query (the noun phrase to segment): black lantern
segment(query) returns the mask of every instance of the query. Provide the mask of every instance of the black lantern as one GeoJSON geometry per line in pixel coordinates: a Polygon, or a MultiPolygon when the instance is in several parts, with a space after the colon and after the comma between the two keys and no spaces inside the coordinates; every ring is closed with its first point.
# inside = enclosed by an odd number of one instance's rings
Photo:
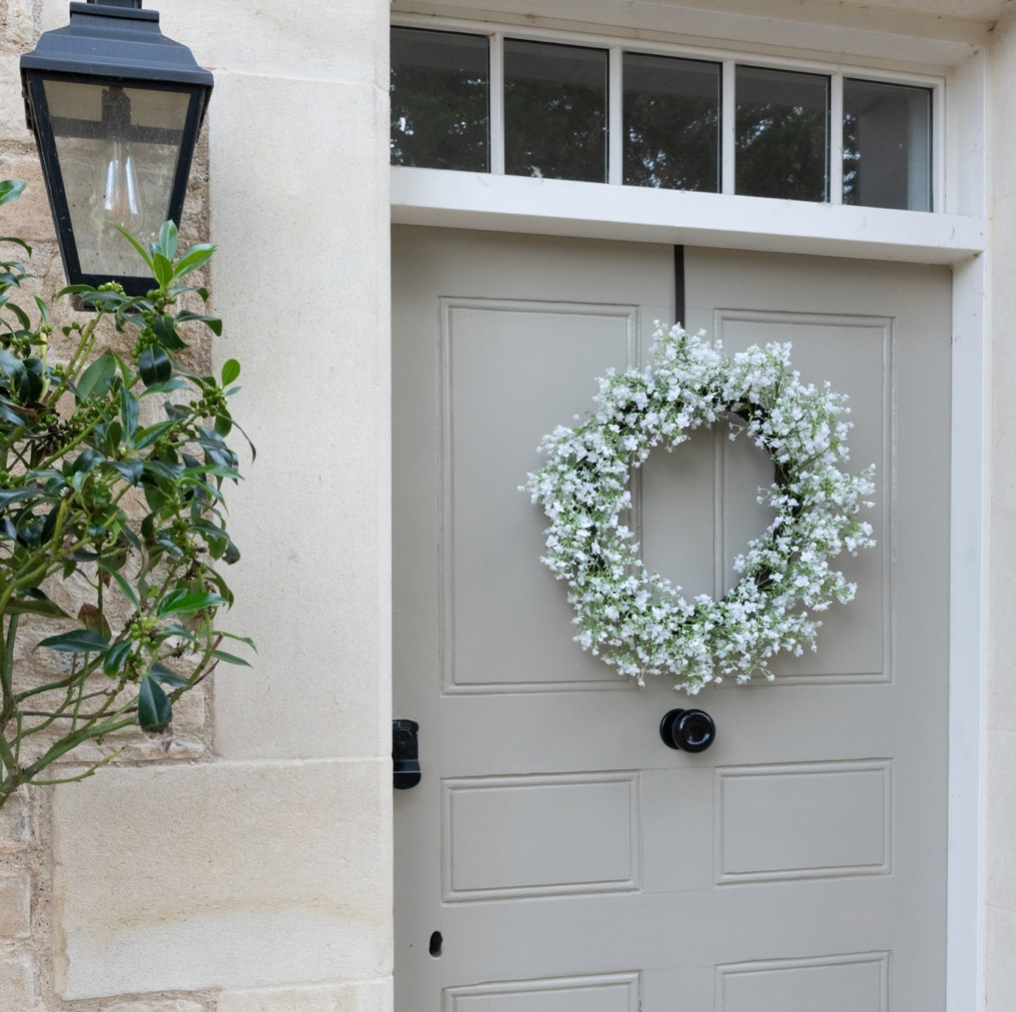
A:
{"type": "Polygon", "coordinates": [[[69,26],[43,34],[35,50],[20,59],[28,124],[35,134],[68,281],[96,286],[110,280],[120,281],[129,295],[143,295],[154,286],[151,278],[143,275],[140,259],[112,225],[121,225],[145,245],[155,239],[164,220],[180,221],[194,149],[213,85],[213,74],[199,67],[189,49],[162,36],[158,12],[141,9],[142,0],[71,2],[69,26]]]}

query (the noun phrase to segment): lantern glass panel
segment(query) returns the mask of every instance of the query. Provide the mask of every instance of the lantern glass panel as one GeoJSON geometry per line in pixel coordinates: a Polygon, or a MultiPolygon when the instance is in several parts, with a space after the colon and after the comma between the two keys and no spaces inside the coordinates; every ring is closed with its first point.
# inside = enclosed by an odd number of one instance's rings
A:
{"type": "Polygon", "coordinates": [[[153,240],[169,213],[192,92],[121,85],[112,82],[95,84],[47,78],[44,87],[81,272],[109,277],[141,274],[138,256],[111,224],[121,225],[145,244],[153,240]]]}

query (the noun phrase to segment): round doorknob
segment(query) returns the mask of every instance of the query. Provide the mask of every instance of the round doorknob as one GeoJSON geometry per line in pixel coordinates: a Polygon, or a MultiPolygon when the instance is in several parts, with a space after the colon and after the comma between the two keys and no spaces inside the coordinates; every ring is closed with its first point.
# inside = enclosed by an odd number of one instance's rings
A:
{"type": "Polygon", "coordinates": [[[660,725],[660,735],[667,747],[692,753],[699,753],[705,751],[715,742],[716,734],[715,723],[709,714],[700,709],[675,709],[664,715],[660,725]]]}

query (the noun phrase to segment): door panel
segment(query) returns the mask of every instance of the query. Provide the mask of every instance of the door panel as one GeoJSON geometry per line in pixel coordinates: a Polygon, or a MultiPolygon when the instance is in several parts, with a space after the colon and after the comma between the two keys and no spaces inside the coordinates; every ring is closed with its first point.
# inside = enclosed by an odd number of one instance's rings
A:
{"type": "MultiPolygon", "coordinates": [[[[672,317],[673,251],[665,246],[398,227],[394,247],[394,633],[396,715],[421,721],[422,784],[396,796],[396,1006],[399,1012],[768,1012],[878,1012],[944,1008],[949,470],[949,276],[944,269],[696,249],[685,250],[688,326],[722,339],[730,351],[773,340],[794,342],[793,363],[807,382],[829,381],[853,400],[852,468],[877,464],[876,548],[841,566],[860,586],[857,601],[824,614],[818,653],[778,663],[775,684],[710,688],[695,699],[719,724],[717,745],[697,756],[671,751],[658,739],[659,718],[686,699],[660,678],[640,690],[574,644],[566,590],[539,562],[545,518],[517,488],[542,460],[535,450],[543,434],[591,408],[597,375],[647,361],[654,320],[672,317]],[[434,931],[444,938],[439,958],[427,951],[434,931]]],[[[702,433],[670,455],[660,450],[633,479],[633,516],[646,562],[692,592],[722,593],[733,581],[732,560],[768,522],[755,491],[772,479],[766,454],[718,432],[702,433]]]]}

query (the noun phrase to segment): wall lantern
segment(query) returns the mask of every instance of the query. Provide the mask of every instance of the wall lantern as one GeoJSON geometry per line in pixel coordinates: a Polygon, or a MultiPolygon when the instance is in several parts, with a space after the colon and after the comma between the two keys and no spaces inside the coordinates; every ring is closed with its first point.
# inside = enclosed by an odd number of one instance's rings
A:
{"type": "Polygon", "coordinates": [[[129,295],[142,295],[155,286],[152,279],[139,274],[140,259],[110,223],[120,224],[146,244],[155,238],[162,223],[171,219],[179,226],[195,145],[213,85],[213,74],[199,67],[189,49],[162,36],[158,12],[141,9],[142,0],[91,0],[70,3],[70,25],[42,34],[36,49],[20,59],[28,124],[35,134],[68,282],[96,286],[110,280],[120,281],[129,295]]]}

